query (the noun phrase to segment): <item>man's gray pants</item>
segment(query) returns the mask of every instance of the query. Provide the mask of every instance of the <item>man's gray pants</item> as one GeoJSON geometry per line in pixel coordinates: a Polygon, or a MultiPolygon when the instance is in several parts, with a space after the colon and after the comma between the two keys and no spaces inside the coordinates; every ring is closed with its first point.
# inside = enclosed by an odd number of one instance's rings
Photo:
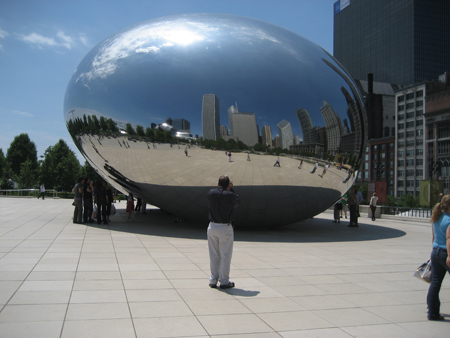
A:
{"type": "Polygon", "coordinates": [[[232,225],[221,224],[210,222],[207,232],[208,244],[210,259],[210,265],[211,275],[209,279],[211,284],[215,284],[219,281],[221,285],[229,284],[229,277],[231,261],[233,249],[234,233],[232,225]]]}

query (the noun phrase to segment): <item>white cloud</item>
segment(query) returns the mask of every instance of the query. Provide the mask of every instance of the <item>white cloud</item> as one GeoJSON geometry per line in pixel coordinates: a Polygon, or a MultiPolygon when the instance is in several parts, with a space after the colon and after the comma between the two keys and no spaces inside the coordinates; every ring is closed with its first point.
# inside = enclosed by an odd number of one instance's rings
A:
{"type": "Polygon", "coordinates": [[[75,42],[73,38],[65,34],[65,33],[61,31],[57,33],[57,37],[62,41],[58,44],[70,50],[75,44],[75,42]]]}
{"type": "Polygon", "coordinates": [[[34,115],[30,113],[26,112],[24,112],[16,110],[11,111],[15,114],[28,117],[33,117],[34,115]]]}
{"type": "Polygon", "coordinates": [[[90,41],[89,40],[86,36],[85,34],[81,34],[80,33],[79,38],[80,41],[83,45],[88,46],[90,45],[90,41]]]}
{"type": "Polygon", "coordinates": [[[39,34],[32,32],[34,33],[32,33],[28,35],[19,35],[19,39],[20,39],[25,42],[35,45],[41,48],[45,46],[58,46],[59,44],[52,38],[46,37],[39,34]]]}
{"type": "Polygon", "coordinates": [[[68,35],[62,31],[58,31],[54,37],[50,36],[45,36],[35,32],[27,35],[20,34],[18,35],[19,39],[31,45],[36,46],[41,49],[45,47],[49,47],[62,48],[70,50],[76,46],[76,44],[81,42],[83,45],[88,46],[89,41],[87,37],[82,33],[79,38],[68,35]]]}
{"type": "Polygon", "coordinates": [[[9,33],[5,31],[0,28],[0,39],[2,39],[7,38],[5,37],[9,35],[9,33]]]}

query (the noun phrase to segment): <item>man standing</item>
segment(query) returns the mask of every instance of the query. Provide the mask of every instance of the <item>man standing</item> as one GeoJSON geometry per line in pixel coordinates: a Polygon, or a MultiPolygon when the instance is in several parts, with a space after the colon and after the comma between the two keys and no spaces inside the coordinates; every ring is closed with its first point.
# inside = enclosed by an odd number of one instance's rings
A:
{"type": "Polygon", "coordinates": [[[311,172],[311,173],[315,173],[315,172],[317,169],[319,165],[319,164],[317,160],[312,171],[311,172]]]}
{"type": "Polygon", "coordinates": [[[73,223],[77,223],[82,224],[83,220],[82,217],[82,202],[83,190],[84,178],[79,178],[73,190],[74,194],[74,201],[75,205],[73,219],[73,223]]]}
{"type": "Polygon", "coordinates": [[[42,182],[42,185],[40,187],[40,196],[39,194],[38,199],[42,196],[42,199],[45,200],[45,186],[42,182]]]}
{"type": "Polygon", "coordinates": [[[217,288],[217,282],[220,282],[220,289],[234,288],[235,284],[229,280],[229,274],[233,248],[234,234],[233,228],[231,224],[233,220],[234,208],[238,206],[241,202],[239,196],[235,193],[232,182],[228,176],[220,176],[217,188],[211,189],[208,195],[209,205],[209,218],[210,222],[207,232],[208,244],[210,259],[210,265],[211,275],[209,278],[209,286],[212,288],[217,288]]]}

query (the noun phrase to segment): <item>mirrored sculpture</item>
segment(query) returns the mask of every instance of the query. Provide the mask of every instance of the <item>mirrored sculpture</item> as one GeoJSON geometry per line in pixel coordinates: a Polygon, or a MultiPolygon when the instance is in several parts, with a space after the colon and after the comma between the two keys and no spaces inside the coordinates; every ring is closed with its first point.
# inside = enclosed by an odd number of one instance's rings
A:
{"type": "Polygon", "coordinates": [[[235,225],[255,227],[271,227],[291,223],[312,217],[330,207],[353,183],[358,171],[366,137],[366,126],[363,102],[350,76],[334,58],[319,46],[292,32],[265,22],[236,16],[212,14],[188,14],[150,20],[114,34],[93,48],[76,68],[66,90],[64,111],[67,127],[75,143],[86,159],[108,183],[124,193],[131,192],[147,202],[182,218],[208,222],[207,194],[223,173],[231,177],[243,203],[236,211],[235,225]],[[317,161],[320,167],[311,174],[317,161]],[[277,156],[281,163],[275,166],[277,156]]]}

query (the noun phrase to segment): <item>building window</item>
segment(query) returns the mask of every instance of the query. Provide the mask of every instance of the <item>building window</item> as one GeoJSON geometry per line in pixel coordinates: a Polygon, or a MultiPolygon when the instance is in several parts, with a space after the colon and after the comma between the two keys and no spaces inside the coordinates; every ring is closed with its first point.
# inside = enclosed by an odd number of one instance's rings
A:
{"type": "MultiPolygon", "coordinates": [[[[397,175],[399,177],[404,177],[404,170],[398,170],[397,175]]],[[[398,183],[400,184],[400,180],[398,183]]]]}
{"type": "Polygon", "coordinates": [[[398,151],[398,157],[404,157],[404,151],[398,151]]]}
{"type": "Polygon", "coordinates": [[[414,118],[414,112],[410,112],[406,114],[406,118],[409,119],[410,118],[414,118]]]}
{"type": "Polygon", "coordinates": [[[423,149],[416,149],[416,155],[423,155],[423,149]]]}
{"type": "Polygon", "coordinates": [[[398,117],[399,122],[400,120],[404,120],[404,114],[399,114],[398,117]]]}
{"type": "Polygon", "coordinates": [[[382,144],[381,146],[381,150],[386,150],[386,144],[382,144]]]}
{"type": "Polygon", "coordinates": [[[423,129],[417,129],[416,132],[416,136],[422,136],[423,134],[423,129]]]}
{"type": "Polygon", "coordinates": [[[398,96],[398,103],[403,102],[404,102],[404,96],[402,95],[403,96],[398,96]]]}
{"type": "Polygon", "coordinates": [[[398,138],[404,138],[404,132],[399,132],[398,134],[398,138]]]}
{"type": "Polygon", "coordinates": [[[413,130],[411,131],[407,131],[406,133],[406,137],[414,137],[415,136],[415,132],[413,130]]]}
{"type": "Polygon", "coordinates": [[[423,144],[423,140],[421,137],[420,139],[416,139],[416,145],[422,145],[423,144]]]}
{"type": "Polygon", "coordinates": [[[415,186],[415,181],[413,180],[407,180],[406,182],[406,186],[409,187],[410,187],[414,188],[415,186]]]}
{"type": "Polygon", "coordinates": [[[398,130],[400,130],[404,129],[404,123],[399,123],[398,126],[398,130]]]}
{"type": "Polygon", "coordinates": [[[403,161],[405,160],[398,160],[397,162],[399,167],[403,167],[405,162],[403,161]]]}
{"type": "Polygon", "coordinates": [[[397,184],[398,187],[403,187],[404,185],[404,181],[398,181],[397,184]]]}
{"type": "Polygon", "coordinates": [[[421,90],[419,91],[417,91],[416,94],[416,98],[424,97],[423,96],[423,91],[421,90]]]}
{"type": "Polygon", "coordinates": [[[423,159],[416,159],[416,166],[423,165],[423,159]]]}
{"type": "Polygon", "coordinates": [[[394,149],[394,143],[389,143],[389,149],[392,150],[394,149]]]}
{"type": "Polygon", "coordinates": [[[414,99],[414,93],[410,93],[406,95],[406,100],[409,100],[414,99]]]}
{"type": "Polygon", "coordinates": [[[407,128],[411,128],[414,127],[415,124],[414,121],[409,121],[411,122],[407,122],[406,125],[407,128]]]}
{"type": "Polygon", "coordinates": [[[395,133],[395,127],[392,127],[391,132],[391,133],[394,137],[395,133]]]}
{"type": "Polygon", "coordinates": [[[398,109],[399,112],[404,111],[405,106],[404,105],[400,105],[399,104],[398,109]]]}
{"type": "Polygon", "coordinates": [[[423,107],[423,101],[421,100],[422,101],[417,101],[416,104],[417,107],[423,107]]]}
{"type": "MultiPolygon", "coordinates": [[[[409,159],[407,160],[406,161],[406,166],[414,166],[414,159],[409,159]]],[[[412,151],[414,152],[414,150],[412,151]]],[[[414,155],[414,153],[412,154],[414,155]]]]}
{"type": "Polygon", "coordinates": [[[416,113],[416,117],[423,116],[423,110],[417,110],[416,113]]]}
{"type": "Polygon", "coordinates": [[[423,169],[416,169],[416,176],[421,176],[419,177],[423,176],[423,169]]]}

